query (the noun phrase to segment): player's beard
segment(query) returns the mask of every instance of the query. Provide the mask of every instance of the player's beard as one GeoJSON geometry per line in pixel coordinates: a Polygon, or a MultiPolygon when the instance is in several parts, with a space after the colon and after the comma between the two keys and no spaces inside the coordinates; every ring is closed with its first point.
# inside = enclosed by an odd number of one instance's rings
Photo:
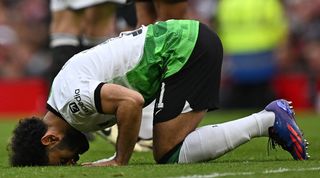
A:
{"type": "Polygon", "coordinates": [[[56,147],[57,148],[63,150],[63,149],[67,149],[71,151],[73,151],[79,154],[83,154],[85,152],[89,149],[89,144],[87,139],[85,135],[79,131],[71,127],[69,128],[68,128],[65,135],[60,142],[56,147]]]}

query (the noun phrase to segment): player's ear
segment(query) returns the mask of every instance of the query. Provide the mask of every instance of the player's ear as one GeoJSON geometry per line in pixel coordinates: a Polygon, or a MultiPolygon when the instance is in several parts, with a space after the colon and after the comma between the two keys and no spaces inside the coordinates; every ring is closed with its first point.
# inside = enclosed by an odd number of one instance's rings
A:
{"type": "Polygon", "coordinates": [[[46,146],[48,146],[55,145],[60,139],[60,138],[52,134],[48,133],[46,133],[41,139],[41,143],[46,146]]]}

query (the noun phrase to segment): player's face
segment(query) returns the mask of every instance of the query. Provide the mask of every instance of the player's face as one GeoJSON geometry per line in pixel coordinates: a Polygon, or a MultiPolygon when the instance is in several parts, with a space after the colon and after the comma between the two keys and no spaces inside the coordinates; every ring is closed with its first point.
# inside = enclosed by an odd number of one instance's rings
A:
{"type": "Polygon", "coordinates": [[[78,154],[74,152],[69,150],[70,149],[63,149],[53,148],[48,152],[49,164],[50,165],[72,165],[76,164],[76,163],[79,159],[79,158],[78,154]]]}
{"type": "Polygon", "coordinates": [[[74,165],[79,159],[79,154],[83,154],[85,152],[89,149],[89,144],[84,134],[70,127],[66,131],[64,137],[53,146],[50,148],[48,148],[48,153],[49,165],[74,165]]]}
{"type": "Polygon", "coordinates": [[[74,129],[70,128],[66,131],[66,132],[64,136],[57,144],[50,148],[48,150],[49,165],[71,165],[76,164],[76,163],[79,159],[79,154],[83,154],[84,152],[88,150],[89,146],[88,142],[85,136],[80,132],[74,129]]]}

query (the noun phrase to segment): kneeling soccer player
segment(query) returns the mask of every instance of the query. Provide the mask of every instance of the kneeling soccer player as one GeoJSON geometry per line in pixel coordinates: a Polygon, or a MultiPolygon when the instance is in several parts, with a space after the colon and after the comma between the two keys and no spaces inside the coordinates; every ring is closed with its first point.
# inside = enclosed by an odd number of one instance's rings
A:
{"type": "Polygon", "coordinates": [[[220,75],[223,52],[219,37],[206,26],[197,21],[189,20],[169,20],[142,27],[134,31],[121,33],[119,37],[110,39],[95,47],[77,54],[70,59],[55,78],[47,104],[48,111],[43,119],[27,118],[20,122],[14,132],[11,145],[11,164],[15,166],[38,165],[53,165],[74,164],[88,148],[88,144],[80,131],[87,132],[100,130],[117,123],[119,131],[116,146],[116,154],[112,159],[82,164],[86,166],[110,166],[127,165],[132,154],[138,135],[142,112],[142,108],[156,99],[153,123],[153,153],[156,163],[187,163],[204,161],[217,158],[231,150],[255,137],[268,136],[290,153],[294,159],[302,160],[307,159],[306,144],[298,127],[295,122],[291,108],[286,100],[278,100],[271,103],[262,111],[247,117],[229,122],[196,128],[207,112],[217,108],[219,91],[220,75]]]}

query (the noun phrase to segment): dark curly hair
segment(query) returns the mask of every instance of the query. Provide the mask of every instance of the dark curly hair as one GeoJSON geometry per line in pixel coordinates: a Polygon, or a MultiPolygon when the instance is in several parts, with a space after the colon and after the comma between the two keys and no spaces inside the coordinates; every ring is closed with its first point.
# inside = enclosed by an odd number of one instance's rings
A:
{"type": "Polygon", "coordinates": [[[47,130],[47,125],[43,121],[35,117],[27,118],[20,120],[13,132],[13,136],[9,145],[8,145],[10,157],[9,159],[11,165],[16,167],[17,166],[40,166],[48,164],[48,154],[45,146],[41,143],[41,139],[47,130]]]}

